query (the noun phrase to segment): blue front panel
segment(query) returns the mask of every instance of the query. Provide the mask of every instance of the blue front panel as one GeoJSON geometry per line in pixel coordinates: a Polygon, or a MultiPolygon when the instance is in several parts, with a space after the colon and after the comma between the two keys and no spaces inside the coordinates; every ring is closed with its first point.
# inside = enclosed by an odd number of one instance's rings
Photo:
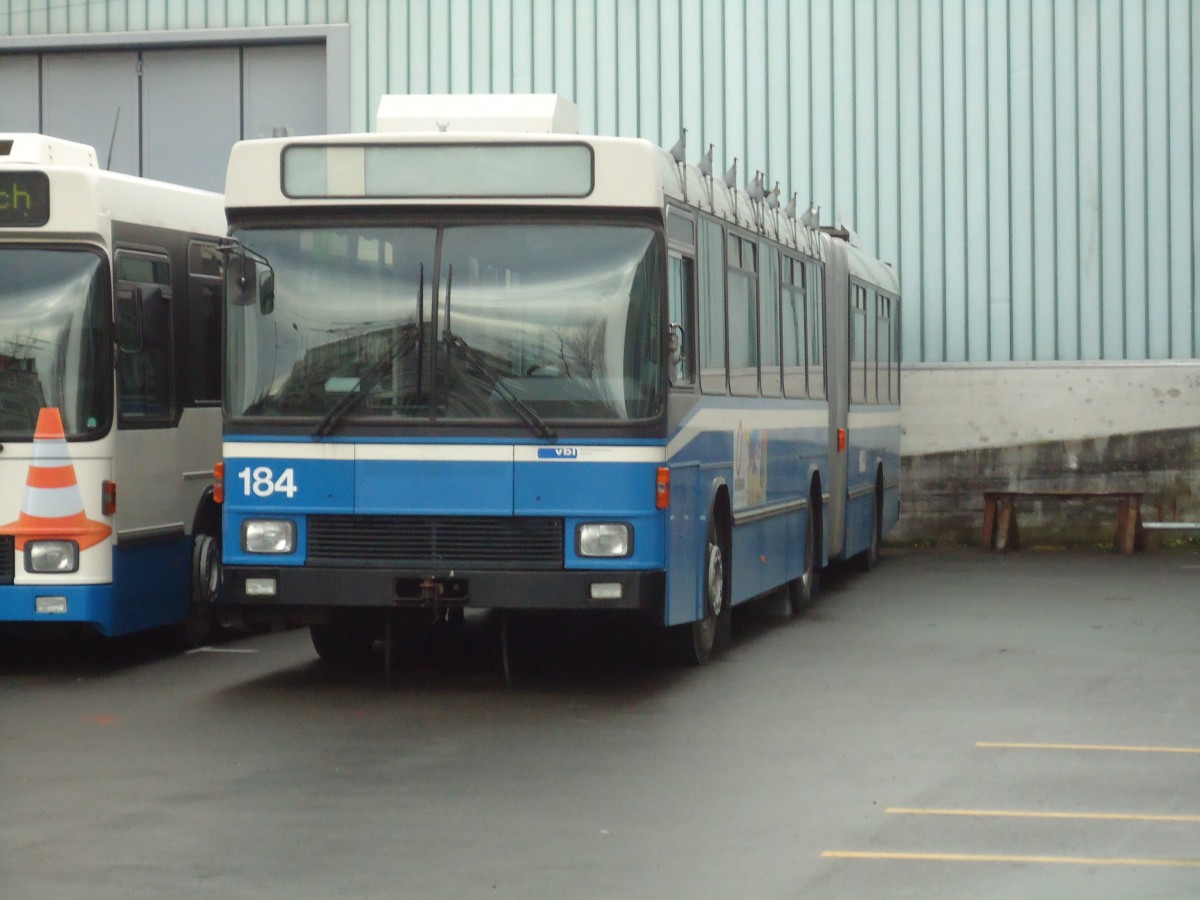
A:
{"type": "Polygon", "coordinates": [[[513,466],[511,461],[445,461],[367,460],[356,463],[355,510],[367,514],[441,515],[513,515],[513,466]]]}
{"type": "Polygon", "coordinates": [[[227,511],[240,512],[252,511],[273,515],[283,511],[294,514],[313,513],[352,513],[355,508],[355,468],[352,458],[313,459],[305,458],[276,458],[275,457],[226,458],[225,491],[225,507],[227,511]]]}
{"type": "Polygon", "coordinates": [[[307,533],[307,519],[305,515],[275,510],[268,513],[264,511],[234,512],[226,506],[222,512],[222,532],[225,537],[222,543],[222,561],[228,564],[281,566],[302,566],[305,561],[304,555],[307,533]],[[248,519],[260,519],[268,516],[272,518],[284,518],[294,522],[296,527],[296,548],[293,553],[265,555],[244,553],[241,548],[241,539],[244,522],[248,519]]]}
{"type": "MultiPolygon", "coordinates": [[[[303,565],[307,514],[315,513],[348,514],[355,512],[355,463],[343,449],[342,458],[317,458],[230,457],[226,459],[225,500],[222,509],[223,561],[232,564],[286,566],[303,565]],[[242,523],[248,518],[285,518],[295,522],[297,530],[297,553],[265,556],[244,553],[241,548],[242,523]]],[[[281,456],[288,452],[286,444],[281,446],[281,456]]]]}
{"type": "Polygon", "coordinates": [[[270,457],[261,443],[256,443],[254,456],[226,458],[223,560],[229,565],[302,566],[306,561],[307,518],[311,514],[418,516],[515,516],[563,518],[564,569],[659,570],[665,566],[665,512],[655,509],[655,475],[661,460],[661,445],[609,446],[598,443],[575,446],[476,442],[455,444],[366,442],[357,444],[329,441],[317,452],[308,444],[278,443],[279,457],[270,457]],[[576,551],[577,525],[590,522],[626,522],[634,528],[633,553],[621,559],[582,557],[576,551]],[[288,555],[247,554],[240,549],[243,523],[250,518],[287,518],[297,525],[296,551],[288,555]]]}
{"type": "Polygon", "coordinates": [[[621,569],[661,569],[665,564],[665,513],[654,508],[656,465],[636,462],[597,462],[589,460],[604,449],[595,447],[579,448],[540,448],[536,461],[516,462],[514,476],[514,508],[517,515],[565,517],[564,564],[566,568],[621,569]],[[581,558],[575,551],[576,526],[585,522],[626,522],[634,527],[633,556],[619,559],[581,558]]]}
{"type": "Polygon", "coordinates": [[[519,515],[573,515],[582,512],[606,515],[635,515],[653,508],[656,466],[631,463],[558,462],[542,460],[537,462],[516,464],[514,500],[515,512],[519,515]]]}

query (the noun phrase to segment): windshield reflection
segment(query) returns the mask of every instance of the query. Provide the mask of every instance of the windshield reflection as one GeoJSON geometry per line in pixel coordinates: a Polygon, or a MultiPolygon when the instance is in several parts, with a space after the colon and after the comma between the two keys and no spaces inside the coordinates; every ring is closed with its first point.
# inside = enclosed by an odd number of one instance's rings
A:
{"type": "Polygon", "coordinates": [[[230,309],[228,347],[229,405],[232,415],[317,418],[319,433],[329,433],[344,420],[391,419],[514,421],[644,419],[658,414],[662,403],[660,297],[663,279],[661,253],[649,228],[609,225],[491,223],[433,228],[254,229],[235,233],[248,251],[270,269],[270,296],[246,296],[230,309]]]}
{"type": "Polygon", "coordinates": [[[88,250],[48,249],[0,244],[0,435],[6,440],[32,439],[39,412],[42,407],[58,407],[67,436],[98,436],[109,423],[111,403],[111,364],[107,282],[102,257],[88,250]]]}

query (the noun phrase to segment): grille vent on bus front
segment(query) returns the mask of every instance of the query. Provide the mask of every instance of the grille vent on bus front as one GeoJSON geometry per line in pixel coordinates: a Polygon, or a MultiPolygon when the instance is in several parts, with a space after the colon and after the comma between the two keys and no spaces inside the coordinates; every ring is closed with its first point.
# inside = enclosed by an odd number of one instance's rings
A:
{"type": "Polygon", "coordinates": [[[309,517],[307,543],[309,564],[343,565],[382,563],[407,568],[560,569],[563,562],[563,519],[542,517],[484,517],[356,516],[318,515],[309,517]]]}
{"type": "Polygon", "coordinates": [[[15,572],[15,538],[10,535],[0,537],[0,584],[9,585],[14,584],[15,572]]]}

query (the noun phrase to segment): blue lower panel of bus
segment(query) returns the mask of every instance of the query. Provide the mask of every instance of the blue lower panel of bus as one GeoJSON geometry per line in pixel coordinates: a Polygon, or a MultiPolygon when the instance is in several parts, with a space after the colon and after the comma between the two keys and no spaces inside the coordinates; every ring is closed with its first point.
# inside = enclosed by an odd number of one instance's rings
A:
{"type": "Polygon", "coordinates": [[[132,547],[119,546],[114,552],[114,615],[113,634],[123,634],[182,622],[187,613],[190,585],[192,537],[181,535],[176,539],[136,545],[132,547]]]}
{"type": "Polygon", "coordinates": [[[0,589],[0,619],[6,622],[86,623],[95,625],[105,635],[112,635],[113,607],[113,593],[111,584],[74,586],[38,585],[6,586],[0,589]]]}
{"type": "Polygon", "coordinates": [[[731,600],[735,604],[762,594],[801,575],[803,566],[803,544],[808,514],[806,509],[761,520],[736,525],[732,534],[733,569],[732,576],[733,590],[731,600]]]}
{"type": "Polygon", "coordinates": [[[0,622],[79,623],[92,625],[104,636],[116,636],[180,622],[186,614],[190,569],[190,539],[129,548],[115,548],[113,561],[114,583],[95,585],[9,585],[0,587],[0,622]]]}

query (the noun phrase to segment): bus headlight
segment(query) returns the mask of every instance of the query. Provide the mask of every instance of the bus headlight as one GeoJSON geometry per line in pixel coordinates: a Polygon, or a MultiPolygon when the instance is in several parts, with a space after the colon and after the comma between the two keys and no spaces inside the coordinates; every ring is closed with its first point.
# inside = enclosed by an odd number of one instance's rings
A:
{"type": "Polygon", "coordinates": [[[244,552],[260,554],[286,554],[295,551],[296,531],[295,522],[288,520],[246,520],[242,527],[242,545],[244,552]]]}
{"type": "Polygon", "coordinates": [[[76,541],[64,540],[40,540],[27,542],[25,549],[25,569],[32,573],[70,573],[78,570],[79,560],[79,549],[76,541]]]}
{"type": "Polygon", "coordinates": [[[577,526],[576,535],[577,554],[582,557],[602,557],[617,558],[630,556],[632,552],[632,532],[630,526],[624,523],[585,523],[577,526]]]}

